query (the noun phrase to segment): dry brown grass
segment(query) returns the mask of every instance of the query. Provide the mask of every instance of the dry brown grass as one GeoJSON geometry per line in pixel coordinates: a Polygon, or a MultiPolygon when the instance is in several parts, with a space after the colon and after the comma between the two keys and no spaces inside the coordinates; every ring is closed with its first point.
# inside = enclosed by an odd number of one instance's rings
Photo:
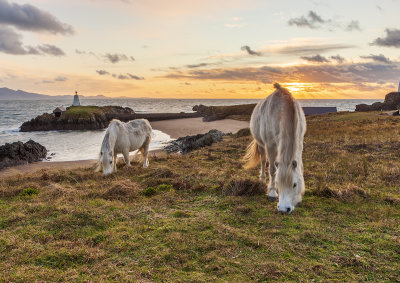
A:
{"type": "Polygon", "coordinates": [[[143,169],[140,163],[134,163],[132,168],[119,167],[118,173],[105,177],[90,170],[48,170],[32,175],[18,176],[0,180],[0,278],[4,281],[162,281],[185,282],[233,281],[238,282],[261,281],[398,281],[400,277],[399,247],[400,243],[400,191],[399,187],[400,167],[399,145],[400,123],[398,117],[381,116],[377,113],[338,113],[308,118],[308,131],[305,138],[304,163],[306,190],[302,208],[297,208],[292,215],[282,215],[276,212],[276,203],[270,203],[266,194],[257,194],[266,188],[258,182],[259,169],[243,170],[241,159],[251,138],[245,135],[225,137],[224,141],[182,156],[164,155],[150,159],[150,168],[143,169]]]}

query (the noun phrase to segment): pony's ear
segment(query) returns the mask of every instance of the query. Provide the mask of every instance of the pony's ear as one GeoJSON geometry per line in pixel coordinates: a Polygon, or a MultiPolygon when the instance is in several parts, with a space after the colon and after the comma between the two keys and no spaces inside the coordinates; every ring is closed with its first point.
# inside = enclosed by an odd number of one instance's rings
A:
{"type": "Polygon", "coordinates": [[[274,164],[277,169],[279,165],[279,164],[276,160],[274,163],[274,164]]]}
{"type": "Polygon", "coordinates": [[[294,160],[292,162],[293,169],[295,169],[297,166],[297,162],[298,161],[294,160]]]}

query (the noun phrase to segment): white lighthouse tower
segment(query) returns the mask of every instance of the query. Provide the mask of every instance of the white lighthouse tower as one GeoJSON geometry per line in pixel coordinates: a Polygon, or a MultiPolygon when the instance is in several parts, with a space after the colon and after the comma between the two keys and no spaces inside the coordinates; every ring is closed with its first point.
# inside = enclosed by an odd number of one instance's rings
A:
{"type": "Polygon", "coordinates": [[[400,82],[399,80],[398,92],[400,92],[400,82]]]}
{"type": "Polygon", "coordinates": [[[80,106],[80,101],[76,90],[73,100],[73,102],[72,106],[80,106]]]}

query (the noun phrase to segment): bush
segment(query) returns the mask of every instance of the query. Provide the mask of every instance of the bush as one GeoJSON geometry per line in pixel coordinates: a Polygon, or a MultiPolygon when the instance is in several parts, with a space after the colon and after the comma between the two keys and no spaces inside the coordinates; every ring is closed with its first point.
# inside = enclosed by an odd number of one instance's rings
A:
{"type": "Polygon", "coordinates": [[[156,194],[156,189],[153,187],[149,187],[147,188],[144,190],[143,190],[142,194],[146,196],[152,196],[156,194]]]}
{"type": "Polygon", "coordinates": [[[18,195],[21,197],[29,197],[39,194],[39,190],[35,188],[31,187],[25,189],[18,195]]]}

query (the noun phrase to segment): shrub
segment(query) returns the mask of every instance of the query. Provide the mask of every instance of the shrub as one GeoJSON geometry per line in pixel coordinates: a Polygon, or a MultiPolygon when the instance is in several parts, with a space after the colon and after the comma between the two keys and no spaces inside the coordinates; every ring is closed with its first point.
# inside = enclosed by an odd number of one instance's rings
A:
{"type": "Polygon", "coordinates": [[[25,189],[18,195],[21,197],[29,197],[39,194],[39,190],[35,188],[31,187],[25,189]]]}

